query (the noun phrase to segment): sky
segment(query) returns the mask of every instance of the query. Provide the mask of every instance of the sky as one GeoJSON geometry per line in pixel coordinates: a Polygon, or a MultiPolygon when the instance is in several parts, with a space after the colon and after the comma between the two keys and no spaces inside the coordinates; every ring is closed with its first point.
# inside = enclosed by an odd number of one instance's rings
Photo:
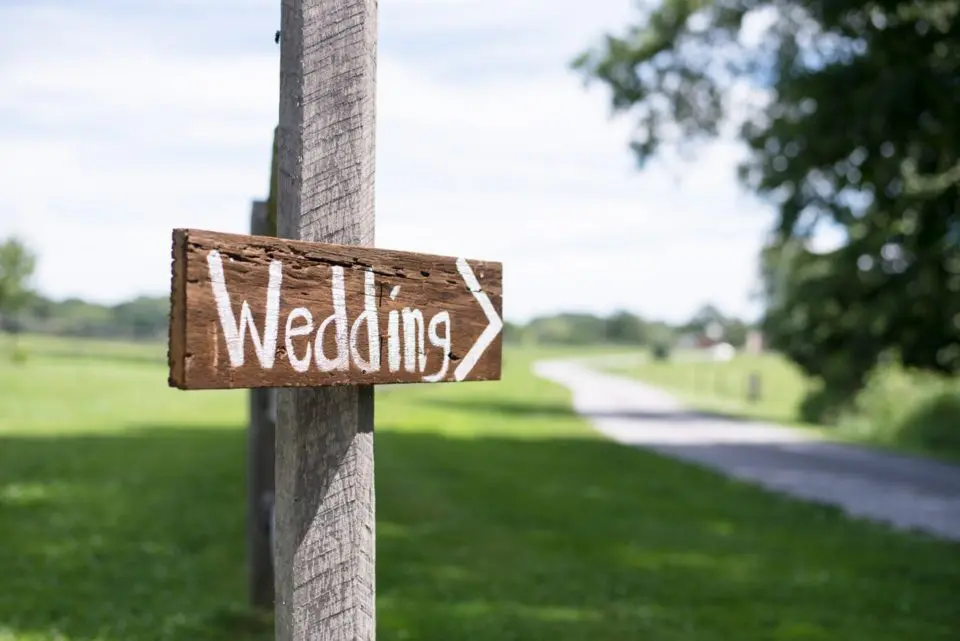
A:
{"type": "MultiPolygon", "coordinates": [[[[587,88],[567,63],[607,31],[620,31],[639,14],[631,0],[380,0],[377,84],[376,246],[503,262],[504,316],[513,322],[563,310],[606,314],[621,309],[660,319],[682,322],[708,301],[728,314],[753,317],[757,252],[775,213],[737,186],[735,166],[744,149],[729,139],[701,148],[694,162],[663,161],[639,172],[629,149],[630,118],[612,119],[603,86],[587,88]]],[[[0,238],[18,234],[39,254],[35,285],[46,295],[115,303],[141,294],[162,295],[169,291],[171,230],[177,226],[248,234],[251,201],[267,197],[272,132],[277,120],[279,79],[279,0],[0,0],[0,23],[7,27],[0,43],[0,238]]]]}

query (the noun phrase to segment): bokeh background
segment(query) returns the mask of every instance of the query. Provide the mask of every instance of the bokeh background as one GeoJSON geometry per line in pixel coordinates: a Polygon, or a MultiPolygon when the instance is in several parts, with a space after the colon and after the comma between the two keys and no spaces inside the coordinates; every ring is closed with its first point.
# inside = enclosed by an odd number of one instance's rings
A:
{"type": "MultiPolygon", "coordinates": [[[[960,135],[955,116],[960,99],[960,2],[949,1],[437,0],[381,0],[379,10],[376,246],[499,261],[504,263],[504,372],[499,383],[385,387],[377,390],[378,634],[382,639],[945,640],[960,636],[960,548],[944,537],[852,517],[836,507],[801,502],[667,456],[609,441],[571,407],[571,391],[536,374],[539,363],[561,360],[668,395],[689,412],[634,414],[631,426],[674,434],[697,419],[731,426],[775,425],[876,458],[864,501],[896,483],[923,485],[939,497],[930,517],[956,523],[960,490],[960,135]],[[904,456],[917,465],[910,479],[892,469],[904,456]]],[[[0,641],[204,639],[272,639],[273,613],[251,602],[246,542],[248,391],[182,393],[167,387],[166,350],[172,227],[250,233],[252,201],[267,200],[278,105],[280,2],[273,0],[86,0],[1,0],[0,5],[0,563],[0,641]]],[[[816,481],[815,456],[801,472],[816,481]]]]}

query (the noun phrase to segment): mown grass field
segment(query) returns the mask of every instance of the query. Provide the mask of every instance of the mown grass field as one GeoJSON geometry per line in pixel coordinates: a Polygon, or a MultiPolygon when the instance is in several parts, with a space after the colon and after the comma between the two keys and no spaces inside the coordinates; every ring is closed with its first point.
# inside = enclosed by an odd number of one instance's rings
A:
{"type": "MultiPolygon", "coordinates": [[[[379,388],[377,410],[378,636],[381,640],[708,641],[794,640],[953,641],[960,626],[960,546],[845,519],[834,509],[796,503],[692,467],[604,441],[569,411],[566,392],[529,374],[529,363],[544,353],[508,351],[502,383],[379,388]]],[[[244,608],[244,392],[183,392],[167,389],[162,347],[109,347],[30,340],[28,361],[19,367],[0,360],[0,641],[271,640],[270,617],[244,608]]]]}
{"type": "Polygon", "coordinates": [[[776,354],[749,355],[740,353],[732,361],[716,362],[693,358],[689,353],[681,352],[668,361],[656,361],[644,358],[604,365],[604,369],[639,379],[670,391],[698,409],[816,430],[830,438],[960,461],[960,380],[906,372],[893,366],[879,368],[847,412],[834,424],[825,427],[804,419],[801,407],[805,395],[816,386],[790,362],[776,354]],[[758,375],[760,382],[760,397],[754,400],[748,398],[748,379],[752,373],[758,375]]]}
{"type": "Polygon", "coordinates": [[[709,361],[688,352],[678,352],[670,361],[657,361],[647,358],[605,366],[609,371],[629,375],[674,392],[683,398],[706,410],[733,413],[753,418],[786,424],[800,425],[797,408],[811,384],[794,365],[777,355],[752,355],[738,354],[732,361],[720,362],[709,361]],[[758,373],[761,381],[760,399],[752,402],[747,399],[748,377],[753,373],[758,373]]]}

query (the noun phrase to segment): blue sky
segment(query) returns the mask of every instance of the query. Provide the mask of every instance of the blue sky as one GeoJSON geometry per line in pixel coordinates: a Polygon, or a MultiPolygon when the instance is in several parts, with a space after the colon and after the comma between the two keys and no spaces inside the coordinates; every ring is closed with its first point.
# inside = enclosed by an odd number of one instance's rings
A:
{"type": "MultiPolygon", "coordinates": [[[[629,119],[611,120],[602,87],[585,90],[580,79],[566,68],[569,60],[608,30],[621,30],[634,15],[633,0],[380,0],[377,166],[377,246],[503,261],[505,316],[513,321],[565,309],[607,313],[619,308],[674,321],[688,317],[700,304],[711,301],[730,314],[754,314],[748,295],[755,283],[755,257],[774,212],[739,190],[734,166],[743,150],[726,140],[703,149],[695,162],[668,161],[638,173],[628,150],[629,119]]],[[[266,197],[272,131],[277,118],[279,46],[272,40],[279,23],[279,0],[3,0],[0,8],[0,134],[0,237],[18,233],[41,254],[36,284],[46,294],[113,302],[142,293],[163,295],[169,288],[170,229],[188,227],[245,233],[252,199],[266,197]]]]}

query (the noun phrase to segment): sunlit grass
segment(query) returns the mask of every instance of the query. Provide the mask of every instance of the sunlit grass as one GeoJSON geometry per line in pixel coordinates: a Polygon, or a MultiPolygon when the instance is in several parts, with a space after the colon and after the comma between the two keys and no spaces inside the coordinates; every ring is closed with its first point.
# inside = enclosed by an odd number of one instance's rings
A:
{"type": "Polygon", "coordinates": [[[836,424],[825,426],[803,420],[801,405],[804,398],[816,385],[788,360],[777,354],[748,355],[740,354],[730,361],[710,361],[681,352],[669,361],[639,359],[621,364],[604,364],[601,369],[635,378],[670,391],[697,409],[771,422],[817,432],[830,439],[935,456],[950,460],[960,460],[960,379],[906,371],[892,364],[877,368],[848,411],[841,414],[836,424]],[[759,396],[753,398],[748,394],[751,375],[759,381],[759,396]]]}
{"type": "MultiPolygon", "coordinates": [[[[529,364],[545,352],[508,350],[502,383],[379,387],[376,417],[378,639],[498,639],[707,641],[789,639],[954,640],[960,579],[960,547],[845,519],[837,510],[792,502],[699,469],[605,441],[569,411],[567,392],[529,374],[529,364]]],[[[167,388],[162,347],[153,346],[160,359],[138,358],[148,346],[110,354],[64,354],[61,349],[33,350],[23,365],[0,362],[0,641],[271,640],[270,617],[249,612],[244,605],[245,392],[183,392],[167,388]]]]}
{"type": "Polygon", "coordinates": [[[730,361],[711,361],[692,353],[678,352],[671,360],[661,361],[642,359],[623,366],[610,366],[603,369],[631,376],[672,391],[685,400],[705,410],[733,412],[757,419],[790,424],[799,424],[798,407],[811,384],[795,366],[785,359],[775,354],[750,355],[740,353],[730,361]],[[750,376],[756,376],[759,382],[759,397],[751,398],[748,394],[750,376]]]}

